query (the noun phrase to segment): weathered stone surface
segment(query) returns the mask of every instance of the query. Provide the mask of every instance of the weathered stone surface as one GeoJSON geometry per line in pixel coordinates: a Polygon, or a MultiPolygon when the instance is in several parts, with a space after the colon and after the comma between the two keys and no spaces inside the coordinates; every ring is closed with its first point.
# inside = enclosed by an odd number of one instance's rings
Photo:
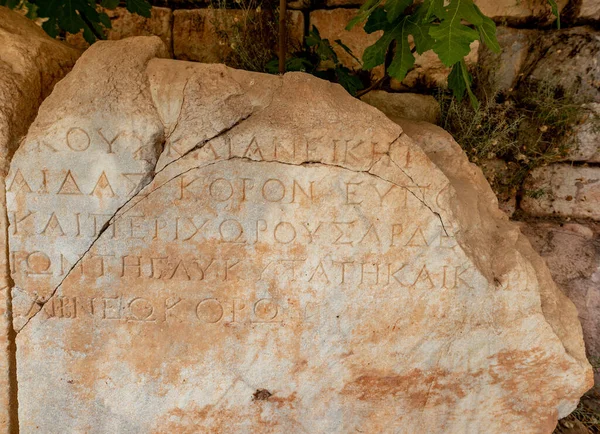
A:
{"type": "MultiPolygon", "coordinates": [[[[146,18],[139,15],[130,13],[126,8],[119,7],[113,10],[104,10],[110,18],[111,22],[112,28],[107,30],[106,35],[108,40],[118,40],[134,36],[158,36],[169,50],[172,55],[172,24],[173,14],[170,8],[158,7],[152,7],[150,18],[146,18]]],[[[82,49],[86,49],[90,46],[83,37],[82,33],[77,34],[68,34],[66,39],[68,43],[82,49]]]]}
{"type": "Polygon", "coordinates": [[[423,95],[411,93],[391,93],[378,90],[374,90],[361,97],[362,101],[377,108],[381,111],[391,120],[397,123],[400,119],[404,119],[422,121],[433,123],[437,123],[440,117],[441,110],[439,104],[435,98],[429,95],[423,95]]]}
{"type": "Polygon", "coordinates": [[[505,184],[506,180],[510,178],[510,172],[515,169],[509,165],[506,161],[496,158],[477,161],[478,165],[481,169],[486,179],[490,184],[498,200],[498,207],[510,217],[515,213],[517,204],[516,195],[516,187],[505,184]]]}
{"type": "MultiPolygon", "coordinates": [[[[236,29],[243,28],[248,19],[245,11],[228,9],[192,9],[188,10],[174,10],[173,37],[174,55],[177,59],[198,61],[205,63],[221,63],[227,61],[232,52],[235,39],[236,29]]],[[[304,36],[304,17],[301,11],[288,11],[288,48],[291,53],[303,44],[304,36]]],[[[265,19],[269,19],[265,14],[265,19]]]]}
{"type": "MultiPolygon", "coordinates": [[[[318,10],[310,12],[310,27],[315,26],[319,31],[322,38],[329,40],[341,63],[352,69],[361,69],[361,64],[343,49],[332,42],[339,39],[348,47],[358,59],[362,59],[363,54],[365,49],[376,42],[381,36],[383,32],[379,31],[368,34],[364,31],[361,25],[355,26],[351,31],[344,29],[348,23],[356,14],[359,9],[346,9],[340,8],[329,10],[318,10]]],[[[372,69],[373,78],[378,78],[383,76],[384,72],[383,65],[372,69]]]]}
{"type": "Polygon", "coordinates": [[[325,0],[325,5],[328,7],[358,7],[363,6],[361,5],[365,3],[365,0],[325,0]]]}
{"type": "MultiPolygon", "coordinates": [[[[9,215],[11,230],[10,248],[14,267],[25,267],[26,272],[13,274],[13,300],[14,306],[31,305],[30,316],[40,307],[34,302],[47,299],[84,252],[112,214],[147,181],[153,170],[163,146],[164,128],[152,100],[144,65],[155,56],[169,56],[159,37],[135,37],[112,43],[99,41],[84,53],[68,76],[56,85],[54,92],[42,103],[39,114],[13,159],[6,189],[8,202],[23,199],[25,208],[9,215]],[[48,273],[50,264],[60,264],[61,271],[48,273]],[[28,293],[24,288],[36,288],[28,293]],[[76,235],[70,236],[75,229],[76,235]]],[[[27,320],[27,316],[13,319],[18,330],[27,320]]]]}
{"type": "Polygon", "coordinates": [[[525,194],[521,202],[522,209],[529,214],[537,216],[545,216],[554,215],[568,217],[591,218],[595,220],[600,220],[600,167],[576,167],[566,164],[555,164],[536,169],[529,175],[524,184],[525,194]]]}
{"type": "MultiPolygon", "coordinates": [[[[508,0],[479,0],[475,2],[484,14],[498,22],[507,23],[513,25],[530,23],[541,24],[549,24],[555,21],[556,17],[552,13],[551,6],[547,1],[541,0],[524,0],[520,1],[508,0]]],[[[557,3],[559,12],[563,10],[568,3],[568,0],[558,0],[557,3]]]]}
{"type": "Polygon", "coordinates": [[[575,126],[574,136],[572,146],[564,160],[573,161],[584,161],[594,163],[600,162],[600,103],[592,103],[583,105],[587,111],[580,125],[575,126]]]}
{"type": "MultiPolygon", "coordinates": [[[[564,327],[561,332],[563,343],[572,340],[566,336],[574,329],[578,328],[577,324],[566,325],[567,318],[560,306],[570,305],[564,294],[552,281],[553,275],[561,285],[570,281],[575,282],[573,270],[580,271],[579,277],[588,276],[592,283],[597,282],[591,243],[597,248],[598,229],[596,224],[592,229],[579,225],[567,225],[567,236],[578,234],[587,240],[580,240],[580,246],[586,246],[578,263],[570,272],[566,270],[575,259],[575,243],[572,239],[565,251],[566,256],[558,259],[557,255],[562,255],[562,250],[557,250],[550,255],[540,241],[539,237],[553,225],[517,223],[524,233],[519,235],[517,244],[524,248],[520,252],[531,261],[537,272],[537,278],[542,290],[542,309],[547,318],[555,318],[549,322],[553,324],[562,323],[564,327]],[[531,242],[537,253],[545,257],[552,256],[552,260],[548,261],[549,268],[543,265],[539,257],[532,252],[532,246],[528,243],[531,242]],[[547,270],[552,270],[552,277],[547,270]]],[[[422,122],[404,120],[400,122],[404,131],[426,152],[428,157],[449,177],[457,192],[464,199],[475,196],[480,200],[471,202],[472,209],[495,211],[496,196],[482,180],[483,174],[480,168],[468,162],[458,145],[447,132],[438,127],[422,122]],[[473,194],[472,187],[478,190],[478,194],[473,194]],[[487,207],[481,204],[487,202],[487,207]]],[[[593,300],[587,304],[595,311],[597,287],[589,293],[593,300]]],[[[470,228],[480,227],[481,220],[473,219],[464,222],[470,228]]],[[[595,327],[595,319],[591,319],[586,326],[591,332],[595,327]]],[[[576,312],[569,306],[569,316],[576,312]]],[[[597,334],[590,339],[597,342],[597,334]]],[[[480,234],[483,228],[476,229],[480,234]]],[[[577,283],[585,282],[585,278],[577,283]]],[[[518,431],[524,431],[522,426],[518,431]]],[[[596,378],[597,383],[600,378],[596,378]]]]}
{"type": "Polygon", "coordinates": [[[596,0],[582,0],[578,9],[577,13],[575,14],[575,18],[580,20],[591,21],[591,20],[596,21],[600,20],[600,1],[596,0]]]}
{"type": "Polygon", "coordinates": [[[542,36],[541,31],[537,30],[523,29],[517,29],[504,26],[497,26],[497,39],[502,51],[499,53],[494,53],[482,44],[479,55],[479,64],[481,72],[481,76],[486,80],[483,84],[487,85],[490,92],[505,92],[515,87],[528,58],[532,46],[538,37],[542,36]]]}
{"type": "MultiPolygon", "coordinates": [[[[165,144],[153,180],[119,208],[105,206],[102,211],[115,214],[100,234],[78,226],[72,215],[90,213],[89,197],[60,197],[61,178],[53,177],[46,194],[39,172],[56,162],[33,157],[28,175],[34,188],[8,192],[10,210],[19,217],[32,210],[54,213],[64,224],[64,235],[46,232],[43,220],[36,232],[24,225],[10,239],[19,245],[37,240],[36,248],[52,261],[13,259],[13,277],[30,299],[54,277],[61,279],[52,297],[39,300],[43,307],[33,317],[27,311],[31,304],[18,306],[20,318],[30,318],[17,337],[21,432],[196,432],[201,425],[208,432],[460,432],[551,432],[557,417],[568,415],[591,382],[575,308],[556,288],[544,263],[496,205],[496,199],[479,170],[470,164],[451,138],[428,124],[404,131],[375,109],[349,96],[341,87],[300,73],[272,76],[228,69],[222,66],[153,59],[110,76],[117,84],[122,74],[147,79],[153,107],[146,104],[146,88],[134,79],[127,87],[139,91],[135,114],[153,125],[156,115],[163,125],[165,144]],[[91,246],[69,273],[61,271],[60,253],[72,254],[81,237],[91,246]],[[34,269],[53,275],[33,276],[34,269]]],[[[76,170],[82,192],[89,194],[103,165],[104,141],[96,140],[90,148],[73,154],[59,134],[53,142],[63,156],[63,171],[76,170]]],[[[126,120],[102,115],[109,108],[129,105],[120,91],[103,92],[83,118],[99,120],[116,132],[126,120]]],[[[92,47],[73,72],[94,74],[92,47]]],[[[26,160],[16,158],[11,166],[10,185],[26,160]]],[[[157,133],[144,139],[154,149],[157,133]]]]}
{"type": "Polygon", "coordinates": [[[12,317],[10,297],[10,279],[7,236],[8,228],[5,193],[5,177],[8,171],[8,164],[22,137],[33,120],[41,101],[50,93],[55,82],[61,79],[70,69],[79,55],[78,51],[69,48],[57,41],[51,39],[36,25],[24,17],[0,6],[0,205],[0,302],[0,433],[16,432],[16,384],[14,360],[14,348],[10,349],[9,333],[13,333],[10,323],[12,317]]]}
{"type": "Polygon", "coordinates": [[[591,26],[578,27],[544,32],[543,37],[538,38],[528,61],[529,65],[530,76],[535,79],[544,80],[561,85],[567,89],[571,89],[580,96],[585,98],[592,102],[600,103],[600,31],[594,30],[591,26]]]}
{"type": "Polygon", "coordinates": [[[600,0],[577,0],[579,1],[570,2],[567,8],[565,8],[566,18],[569,23],[581,23],[598,22],[600,19],[600,0]]]}
{"type": "MultiPolygon", "coordinates": [[[[574,303],[577,308],[582,326],[588,356],[594,358],[600,358],[600,229],[599,225],[584,226],[577,224],[533,223],[522,223],[521,229],[531,242],[536,251],[545,259],[554,279],[563,291],[574,303]]],[[[600,378],[597,374],[595,383],[600,388],[600,378]]]]}
{"type": "Polygon", "coordinates": [[[306,9],[310,8],[311,4],[311,0],[293,0],[287,3],[287,5],[289,9],[306,9]]]}
{"type": "Polygon", "coordinates": [[[190,9],[204,7],[208,7],[211,3],[207,0],[152,0],[151,4],[156,6],[165,7],[169,8],[173,10],[178,9],[190,9]]]}
{"type": "Polygon", "coordinates": [[[7,163],[18,145],[18,141],[26,132],[33,119],[41,102],[52,90],[54,83],[61,79],[72,67],[80,52],[48,37],[43,30],[26,18],[4,7],[0,7],[0,102],[2,109],[2,116],[0,116],[0,157],[1,165],[0,172],[5,175],[8,168],[7,163]]]}

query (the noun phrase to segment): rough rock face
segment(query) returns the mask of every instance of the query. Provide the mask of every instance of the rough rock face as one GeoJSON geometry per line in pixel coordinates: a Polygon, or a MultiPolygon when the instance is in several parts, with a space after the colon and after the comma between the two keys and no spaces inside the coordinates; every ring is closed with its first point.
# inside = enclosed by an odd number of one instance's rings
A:
{"type": "MultiPolygon", "coordinates": [[[[508,23],[515,25],[527,23],[533,23],[543,25],[547,25],[555,21],[556,17],[552,14],[552,10],[550,4],[541,0],[525,0],[516,2],[512,0],[477,0],[476,3],[483,13],[496,21],[508,23]]],[[[556,2],[559,12],[563,10],[568,3],[568,0],[560,0],[556,2]]]]}
{"type": "Polygon", "coordinates": [[[572,89],[592,102],[600,103],[600,70],[599,66],[600,60],[600,31],[595,30],[591,27],[584,26],[549,32],[536,40],[536,45],[532,48],[526,73],[530,72],[533,79],[542,79],[557,83],[568,89],[572,89]]]}
{"type": "MultiPolygon", "coordinates": [[[[521,230],[531,240],[534,247],[546,261],[554,279],[565,293],[576,305],[582,325],[587,354],[592,358],[600,358],[600,225],[590,225],[586,226],[570,223],[560,225],[552,223],[537,223],[531,222],[521,224],[521,230]]],[[[596,384],[600,386],[600,378],[597,377],[596,384]]]]}
{"type": "Polygon", "coordinates": [[[412,93],[391,93],[379,90],[373,90],[361,97],[361,100],[383,112],[391,120],[397,123],[404,119],[421,121],[425,121],[434,124],[438,122],[441,114],[440,106],[436,99],[429,95],[424,95],[412,93]]]}
{"type": "Polygon", "coordinates": [[[301,73],[272,76],[208,65],[154,58],[161,51],[150,38],[133,52],[128,41],[102,44],[87,51],[67,80],[55,89],[11,165],[7,192],[14,228],[10,233],[12,275],[22,302],[16,307],[20,422],[22,432],[196,432],[199,425],[210,432],[551,432],[557,419],[571,412],[592,381],[575,308],[556,288],[544,263],[517,229],[499,210],[491,189],[449,136],[430,126],[406,132],[375,109],[351,97],[340,87],[301,73]],[[71,93],[80,78],[100,75],[105,80],[89,80],[82,96],[71,93]],[[137,135],[107,146],[125,130],[137,135]],[[141,173],[138,184],[128,182],[128,173],[141,173]],[[102,69],[114,57],[115,65],[102,69]]]}
{"type": "Polygon", "coordinates": [[[591,103],[583,105],[588,112],[580,124],[575,127],[574,142],[564,160],[575,161],[585,161],[591,163],[600,163],[600,103],[591,103]]]}
{"type": "Polygon", "coordinates": [[[525,181],[524,188],[526,193],[521,202],[521,206],[528,214],[536,216],[549,216],[554,215],[563,217],[588,218],[595,220],[600,220],[600,210],[597,205],[600,200],[600,167],[579,167],[568,164],[556,164],[542,167],[534,169],[525,181]]]}
{"type": "Polygon", "coordinates": [[[596,21],[597,22],[600,18],[600,0],[579,0],[574,2],[570,2],[567,8],[565,8],[568,22],[581,23],[588,23],[596,21]]]}
{"type": "MultiPolygon", "coordinates": [[[[176,10],[173,15],[173,37],[174,55],[176,59],[195,61],[206,63],[224,63],[229,61],[233,51],[237,50],[243,52],[243,56],[252,56],[253,54],[248,47],[234,47],[240,44],[241,35],[246,31],[256,34],[255,38],[264,37],[265,29],[271,25],[276,25],[272,16],[259,13],[255,15],[244,10],[210,8],[204,9],[176,10]],[[262,34],[258,29],[262,29],[262,34]]],[[[295,53],[304,42],[304,15],[299,11],[290,10],[287,14],[288,38],[288,53],[295,53]]],[[[268,41],[258,41],[254,39],[258,43],[268,45],[268,41]]]]}
{"type": "MultiPolygon", "coordinates": [[[[22,208],[9,216],[12,229],[9,233],[13,267],[26,266],[24,274],[14,273],[13,303],[31,305],[30,316],[38,309],[36,301],[47,299],[64,276],[90,246],[92,239],[100,233],[111,215],[146,183],[153,172],[164,143],[164,128],[152,98],[146,68],[147,61],[158,56],[169,56],[159,37],[134,37],[112,43],[98,42],[84,53],[69,76],[56,85],[56,89],[42,104],[39,114],[15,155],[6,189],[9,200],[24,200],[22,208]],[[50,269],[50,263],[60,265],[61,274],[50,269]],[[24,291],[30,287],[34,292],[24,291]]],[[[17,331],[28,319],[15,316],[14,322],[17,331]]]]}
{"type": "Polygon", "coordinates": [[[499,26],[497,32],[498,41],[502,49],[501,53],[495,54],[483,46],[480,55],[480,68],[493,91],[506,91],[517,86],[524,78],[544,81],[561,86],[577,94],[589,102],[600,102],[600,69],[598,65],[600,61],[600,32],[589,26],[544,31],[540,30],[517,29],[499,26]]]}
{"type": "Polygon", "coordinates": [[[26,18],[4,7],[0,7],[0,102],[2,109],[0,120],[0,156],[3,173],[7,169],[5,165],[18,145],[18,140],[26,134],[28,127],[33,120],[41,102],[52,90],[54,83],[61,79],[71,68],[80,54],[78,51],[48,37],[42,29],[26,18]]]}
{"type": "Polygon", "coordinates": [[[498,26],[496,36],[501,49],[501,53],[494,53],[485,46],[482,45],[479,56],[479,65],[481,73],[491,92],[505,92],[515,87],[518,81],[523,78],[520,74],[528,59],[531,55],[533,43],[541,36],[541,30],[523,29],[518,29],[502,26],[498,26]]]}
{"type": "MultiPolygon", "coordinates": [[[[156,36],[160,37],[170,51],[172,46],[172,31],[173,13],[170,9],[161,7],[151,7],[151,18],[145,18],[140,15],[129,12],[126,8],[120,7],[113,10],[102,9],[109,17],[111,21],[111,28],[106,30],[106,38],[109,40],[119,40],[127,37],[138,36],[156,36]]],[[[76,34],[68,34],[66,40],[69,44],[85,50],[90,46],[83,37],[83,32],[76,34]]]]}
{"type": "MultiPolygon", "coordinates": [[[[43,98],[49,94],[55,82],[61,79],[70,69],[79,55],[77,51],[49,38],[40,28],[24,17],[0,6],[0,192],[0,251],[8,252],[7,239],[8,223],[5,202],[5,179],[10,159],[34,117],[43,98]]],[[[14,384],[10,384],[9,375],[14,375],[14,368],[8,348],[9,344],[7,338],[11,330],[9,313],[11,308],[8,294],[10,283],[8,259],[7,254],[1,254],[0,259],[0,411],[0,432],[4,433],[10,430],[9,423],[15,423],[14,414],[9,408],[10,402],[15,403],[14,384]]]]}

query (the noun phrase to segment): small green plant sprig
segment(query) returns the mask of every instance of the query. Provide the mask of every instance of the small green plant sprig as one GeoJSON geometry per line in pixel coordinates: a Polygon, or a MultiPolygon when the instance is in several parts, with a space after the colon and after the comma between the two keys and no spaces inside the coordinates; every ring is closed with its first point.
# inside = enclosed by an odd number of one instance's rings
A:
{"type": "MultiPolygon", "coordinates": [[[[356,73],[341,63],[330,41],[321,37],[317,27],[313,26],[304,40],[308,49],[297,53],[286,61],[286,71],[300,71],[309,73],[323,79],[336,82],[343,86],[351,95],[355,95],[365,87],[356,73]]],[[[360,64],[363,64],[353,53],[350,48],[339,39],[333,42],[346,52],[360,64]]],[[[277,59],[273,59],[267,66],[268,73],[278,73],[277,64],[277,59]]]]}
{"type": "MultiPolygon", "coordinates": [[[[27,12],[26,16],[31,19],[41,18],[46,19],[41,26],[53,39],[63,31],[74,34],[83,31],[83,36],[90,45],[98,39],[105,39],[105,30],[111,28],[111,22],[109,16],[98,7],[110,10],[115,9],[119,4],[120,0],[103,0],[98,4],[93,0],[0,0],[0,5],[15,9],[25,9],[27,12]]],[[[128,11],[149,18],[151,14],[151,5],[148,0],[126,0],[125,5],[128,11]]]]}
{"type": "Polygon", "coordinates": [[[422,54],[432,48],[444,65],[452,68],[448,81],[448,86],[459,101],[467,91],[473,107],[479,104],[471,89],[472,77],[467,69],[464,58],[470,53],[470,44],[477,39],[483,42],[494,52],[500,52],[500,47],[496,38],[496,27],[494,22],[483,14],[472,0],[451,0],[447,4],[442,0],[425,0],[419,4],[413,4],[413,0],[386,0],[382,7],[382,0],[368,0],[359,10],[357,14],[348,24],[346,28],[350,31],[357,23],[365,22],[364,29],[368,34],[378,31],[383,31],[383,35],[363,53],[363,67],[368,70],[384,63],[389,50],[394,50],[391,62],[387,66],[387,74],[401,82],[416,63],[414,53],[422,54]],[[409,42],[409,36],[413,37],[414,49],[409,42]]]}

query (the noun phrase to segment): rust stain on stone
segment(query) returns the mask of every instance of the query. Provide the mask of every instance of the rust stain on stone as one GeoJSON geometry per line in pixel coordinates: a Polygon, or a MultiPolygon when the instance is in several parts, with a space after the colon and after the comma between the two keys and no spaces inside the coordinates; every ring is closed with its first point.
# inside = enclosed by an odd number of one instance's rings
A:
{"type": "Polygon", "coordinates": [[[346,385],[341,394],[351,396],[362,401],[379,401],[391,398],[399,400],[410,409],[420,409],[427,405],[435,406],[440,404],[449,405],[465,397],[468,390],[468,383],[462,376],[439,369],[431,371],[425,371],[418,369],[414,369],[403,375],[368,374],[362,375],[346,385]]]}

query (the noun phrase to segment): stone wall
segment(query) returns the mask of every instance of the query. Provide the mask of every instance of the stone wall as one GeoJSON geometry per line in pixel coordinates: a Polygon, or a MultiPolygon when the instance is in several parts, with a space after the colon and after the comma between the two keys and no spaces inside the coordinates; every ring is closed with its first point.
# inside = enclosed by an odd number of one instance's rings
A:
{"type": "MultiPolygon", "coordinates": [[[[238,9],[222,9],[214,7],[207,1],[153,0],[152,18],[148,19],[129,13],[124,7],[108,12],[114,27],[108,31],[108,39],[114,40],[129,36],[141,36],[156,35],[162,39],[176,59],[214,63],[220,62],[229,63],[231,52],[237,49],[231,39],[231,35],[247,24],[247,12],[251,6],[261,2],[237,1],[238,9]]],[[[516,72],[519,65],[515,64],[526,60],[528,43],[542,39],[549,40],[548,35],[554,35],[554,18],[547,0],[505,0],[499,1],[481,0],[476,2],[483,12],[494,19],[499,26],[500,41],[509,52],[510,59],[503,55],[502,60],[510,62],[499,66],[503,80],[509,80],[516,72]],[[546,29],[540,33],[529,29],[541,28],[546,29]]],[[[357,58],[361,58],[364,50],[378,39],[380,33],[366,34],[360,25],[349,31],[344,28],[365,0],[294,0],[288,2],[288,15],[289,53],[296,51],[302,46],[305,37],[312,26],[316,26],[322,37],[333,41],[339,39],[353,51],[357,58]]],[[[449,69],[444,66],[433,52],[429,51],[416,58],[415,67],[401,84],[392,79],[388,86],[394,90],[406,91],[412,88],[430,88],[446,85],[449,69]]],[[[600,24],[600,0],[595,0],[558,0],[562,26],[569,28],[600,24]]],[[[332,44],[342,63],[353,69],[360,69],[360,64],[340,47],[332,44]]],[[[471,65],[478,63],[480,55],[486,58],[487,52],[475,41],[466,62],[471,65]]],[[[68,42],[81,48],[88,47],[81,35],[68,35],[68,42]]],[[[379,67],[371,71],[371,80],[375,81],[383,75],[383,68],[379,67]]],[[[592,29],[583,27],[582,34],[592,29]]],[[[257,13],[265,15],[264,7],[257,13]]]]}
{"type": "MultiPolygon", "coordinates": [[[[501,67],[495,70],[496,80],[501,90],[508,90],[527,77],[550,80],[566,87],[574,86],[578,95],[587,101],[588,112],[575,128],[570,140],[570,148],[561,161],[537,168],[528,175],[517,197],[512,198],[516,218],[523,221],[522,229],[538,252],[547,260],[554,279],[577,306],[582,324],[589,358],[597,365],[600,358],[600,118],[600,32],[591,25],[554,30],[531,30],[500,28],[499,38],[504,50],[495,60],[501,67]]],[[[586,14],[593,6],[582,4],[578,14],[586,14]]],[[[596,5],[594,15],[586,15],[586,18],[600,18],[600,11],[596,5]]],[[[482,61],[493,63],[492,56],[484,55],[482,61]]],[[[596,385],[600,384],[600,378],[596,370],[596,385]]]]}

